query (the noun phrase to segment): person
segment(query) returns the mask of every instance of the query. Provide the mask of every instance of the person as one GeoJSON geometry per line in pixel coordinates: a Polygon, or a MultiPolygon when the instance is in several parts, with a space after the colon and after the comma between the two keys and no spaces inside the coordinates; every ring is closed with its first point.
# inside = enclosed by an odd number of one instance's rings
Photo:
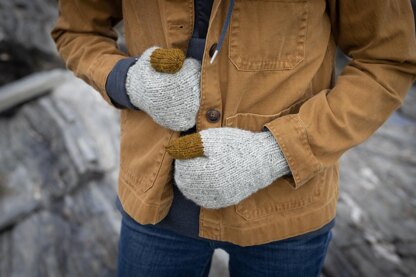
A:
{"type": "Polygon", "coordinates": [[[379,0],[261,1],[208,0],[168,1],[73,0],[59,2],[59,17],[51,33],[59,52],[69,69],[96,89],[107,103],[120,111],[121,138],[117,204],[122,214],[118,261],[118,276],[208,276],[213,250],[220,247],[230,254],[229,269],[231,276],[319,276],[330,241],[335,220],[339,178],[339,159],[346,151],[367,139],[400,105],[415,79],[416,69],[416,50],[414,22],[410,1],[379,0]],[[336,47],[352,58],[336,80],[334,66],[336,47]],[[116,45],[117,36],[112,27],[124,19],[125,39],[128,53],[122,52],[116,45]]]}

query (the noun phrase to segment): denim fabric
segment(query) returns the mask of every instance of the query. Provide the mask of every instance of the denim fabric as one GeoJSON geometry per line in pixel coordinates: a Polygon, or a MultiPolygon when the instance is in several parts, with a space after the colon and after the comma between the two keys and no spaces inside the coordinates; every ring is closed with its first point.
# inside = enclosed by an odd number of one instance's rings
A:
{"type": "Polygon", "coordinates": [[[216,248],[221,248],[230,254],[229,269],[231,277],[236,276],[247,276],[254,277],[258,276],[301,277],[310,277],[319,276],[323,265],[329,243],[332,237],[332,232],[330,228],[320,232],[274,242],[253,246],[243,247],[230,243],[201,238],[197,239],[177,234],[177,233],[150,225],[143,225],[139,224],[126,214],[122,213],[121,235],[120,233],[117,276],[121,277],[144,276],[155,276],[159,277],[168,276],[208,276],[212,255],[216,248]]]}

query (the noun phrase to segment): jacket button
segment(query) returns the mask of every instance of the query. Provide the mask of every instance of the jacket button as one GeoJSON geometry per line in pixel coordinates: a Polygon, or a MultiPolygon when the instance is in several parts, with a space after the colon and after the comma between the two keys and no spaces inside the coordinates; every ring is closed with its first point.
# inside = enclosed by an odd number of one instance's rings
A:
{"type": "Polygon", "coordinates": [[[220,120],[221,115],[219,111],[214,109],[211,109],[207,111],[206,116],[207,120],[212,123],[216,123],[217,122],[220,120]]]}
{"type": "Polygon", "coordinates": [[[217,46],[217,43],[213,43],[215,44],[212,44],[209,50],[209,57],[210,55],[211,59],[214,54],[215,50],[217,46]]]}

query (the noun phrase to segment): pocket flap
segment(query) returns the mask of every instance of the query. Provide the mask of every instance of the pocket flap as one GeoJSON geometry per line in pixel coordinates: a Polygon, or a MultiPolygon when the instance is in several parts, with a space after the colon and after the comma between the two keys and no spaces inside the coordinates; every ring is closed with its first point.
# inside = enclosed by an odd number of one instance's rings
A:
{"type": "Polygon", "coordinates": [[[230,116],[225,119],[225,123],[226,127],[232,127],[250,131],[254,132],[258,132],[263,131],[264,125],[277,118],[288,114],[297,113],[303,103],[306,99],[300,101],[283,110],[278,113],[269,115],[256,114],[252,113],[238,113],[232,116],[230,116]]]}

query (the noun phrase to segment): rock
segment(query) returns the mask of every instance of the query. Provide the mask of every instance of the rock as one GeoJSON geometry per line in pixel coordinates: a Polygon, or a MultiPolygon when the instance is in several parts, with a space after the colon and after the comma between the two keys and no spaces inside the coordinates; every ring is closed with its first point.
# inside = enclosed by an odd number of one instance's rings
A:
{"type": "Polygon", "coordinates": [[[12,115],[0,117],[0,191],[0,253],[2,257],[0,264],[0,276],[115,276],[120,217],[115,205],[118,163],[118,113],[101,99],[100,95],[82,81],[68,73],[64,82],[50,93],[39,99],[33,100],[24,105],[12,115]]]}
{"type": "Polygon", "coordinates": [[[412,247],[416,242],[416,214],[415,210],[416,198],[415,183],[416,177],[416,122],[403,117],[399,113],[395,113],[369,140],[347,152],[341,159],[341,191],[337,214],[337,222],[334,232],[334,236],[325,265],[325,276],[411,276],[416,275],[412,247]]]}
{"type": "Polygon", "coordinates": [[[65,77],[67,76],[67,72],[59,69],[52,70],[36,73],[31,74],[14,82],[5,85],[0,88],[0,113],[6,112],[10,112],[16,106],[24,104],[24,102],[43,95],[64,81],[65,77]]]}
{"type": "Polygon", "coordinates": [[[31,73],[42,70],[46,70],[58,67],[65,67],[59,58],[55,45],[50,35],[50,31],[54,24],[58,16],[57,5],[57,1],[53,0],[2,0],[0,4],[0,86],[23,77],[31,73]]]}
{"type": "Polygon", "coordinates": [[[49,33],[58,15],[57,6],[57,1],[53,0],[2,0],[0,6],[0,41],[11,41],[24,46],[28,49],[36,49],[43,53],[51,55],[56,55],[56,48],[51,38],[49,33]]]}
{"type": "Polygon", "coordinates": [[[400,113],[404,116],[412,120],[416,120],[416,86],[413,86],[407,95],[405,100],[402,106],[399,110],[400,113]]]}
{"type": "Polygon", "coordinates": [[[11,233],[10,252],[2,258],[9,260],[10,265],[10,272],[6,272],[5,276],[64,276],[63,271],[67,264],[66,260],[65,249],[69,249],[69,242],[66,238],[70,236],[70,226],[62,218],[47,211],[42,211],[38,213],[34,213],[15,227],[11,233]]]}
{"type": "MultiPolygon", "coordinates": [[[[0,85],[6,84],[10,82],[21,78],[32,73],[43,70],[49,70],[57,67],[64,68],[65,66],[58,54],[56,46],[50,34],[51,31],[56,22],[58,15],[57,5],[58,1],[54,0],[2,0],[0,3],[0,85]]],[[[128,52],[124,42],[123,25],[121,21],[116,27],[119,37],[119,45],[122,51],[128,52]]]]}

